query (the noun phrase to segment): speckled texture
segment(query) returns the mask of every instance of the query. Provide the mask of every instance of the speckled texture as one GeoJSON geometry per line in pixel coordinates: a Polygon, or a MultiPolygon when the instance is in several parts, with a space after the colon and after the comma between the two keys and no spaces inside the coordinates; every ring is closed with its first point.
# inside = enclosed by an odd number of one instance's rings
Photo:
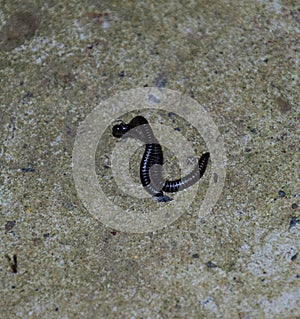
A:
{"type": "Polygon", "coordinates": [[[290,318],[300,318],[300,276],[299,237],[300,233],[299,194],[299,25],[299,1],[172,1],[163,3],[152,1],[50,1],[0,2],[0,89],[1,101],[0,130],[1,269],[0,309],[2,318],[290,318]],[[122,233],[106,228],[86,211],[77,196],[72,177],[72,149],[78,125],[99,102],[119,91],[146,86],[164,86],[191,96],[207,108],[225,139],[228,160],[226,185],[213,213],[201,219],[196,213],[197,205],[172,225],[158,232],[137,235],[122,233]],[[17,255],[17,273],[13,272],[13,255],[17,255]]]}

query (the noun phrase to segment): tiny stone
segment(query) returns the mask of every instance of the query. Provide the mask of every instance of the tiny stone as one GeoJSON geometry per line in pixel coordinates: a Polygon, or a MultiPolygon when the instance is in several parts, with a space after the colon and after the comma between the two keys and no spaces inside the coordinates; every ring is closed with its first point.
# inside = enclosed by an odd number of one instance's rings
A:
{"type": "Polygon", "coordinates": [[[215,264],[211,261],[210,261],[206,263],[206,266],[209,268],[215,268],[218,266],[215,264]]]}
{"type": "Polygon", "coordinates": [[[291,209],[297,209],[298,207],[299,206],[295,203],[293,203],[291,207],[293,208],[291,209]]]}
{"type": "Polygon", "coordinates": [[[291,261],[295,261],[298,255],[298,253],[297,253],[291,257],[291,261]]]}
{"type": "Polygon", "coordinates": [[[5,230],[8,231],[12,229],[15,225],[17,223],[14,221],[7,221],[5,225],[5,230]]]}
{"type": "Polygon", "coordinates": [[[172,112],[169,112],[168,115],[171,119],[172,118],[176,117],[176,113],[172,112]]]}
{"type": "Polygon", "coordinates": [[[218,181],[218,174],[216,173],[213,174],[213,179],[216,184],[218,181]]]}
{"type": "Polygon", "coordinates": [[[289,228],[290,230],[293,226],[294,227],[298,224],[300,224],[300,219],[298,219],[298,218],[294,216],[294,217],[291,218],[289,228]]]}
{"type": "Polygon", "coordinates": [[[286,195],[286,194],[283,190],[279,190],[281,191],[278,191],[279,196],[281,197],[285,197],[286,195]]]}
{"type": "Polygon", "coordinates": [[[280,96],[276,99],[276,100],[279,110],[283,113],[285,113],[291,110],[291,107],[287,100],[280,96]]]}

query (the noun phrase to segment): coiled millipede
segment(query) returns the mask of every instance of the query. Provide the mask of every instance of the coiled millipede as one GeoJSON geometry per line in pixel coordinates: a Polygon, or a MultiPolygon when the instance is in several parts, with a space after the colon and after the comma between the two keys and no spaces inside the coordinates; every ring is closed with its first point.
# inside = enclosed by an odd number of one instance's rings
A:
{"type": "Polygon", "coordinates": [[[114,125],[112,131],[113,136],[117,138],[128,137],[135,138],[141,141],[145,144],[145,149],[140,166],[140,179],[142,184],[146,191],[150,194],[159,202],[167,202],[173,200],[168,196],[162,192],[177,192],[185,189],[195,184],[203,175],[206,169],[210,155],[208,152],[202,155],[194,169],[189,174],[182,178],[175,180],[164,180],[162,169],[163,161],[163,155],[162,148],[155,136],[147,120],[142,116],[136,116],[127,124],[122,120],[118,120],[121,124],[114,125]]]}

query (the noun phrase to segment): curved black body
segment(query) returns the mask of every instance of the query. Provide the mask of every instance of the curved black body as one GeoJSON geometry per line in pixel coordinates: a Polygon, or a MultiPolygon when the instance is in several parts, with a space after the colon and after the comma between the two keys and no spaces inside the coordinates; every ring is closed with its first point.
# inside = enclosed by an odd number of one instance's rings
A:
{"type": "Polygon", "coordinates": [[[182,178],[173,181],[165,180],[162,173],[163,158],[163,154],[161,146],[155,137],[151,128],[147,120],[141,116],[136,116],[127,124],[120,119],[120,124],[114,126],[112,132],[113,136],[119,138],[129,137],[136,138],[145,143],[145,149],[140,166],[140,177],[142,184],[146,191],[155,197],[157,201],[164,202],[172,200],[169,196],[163,194],[163,192],[177,192],[185,189],[196,183],[204,175],[210,155],[209,153],[204,153],[199,160],[197,165],[189,174],[182,178]]]}

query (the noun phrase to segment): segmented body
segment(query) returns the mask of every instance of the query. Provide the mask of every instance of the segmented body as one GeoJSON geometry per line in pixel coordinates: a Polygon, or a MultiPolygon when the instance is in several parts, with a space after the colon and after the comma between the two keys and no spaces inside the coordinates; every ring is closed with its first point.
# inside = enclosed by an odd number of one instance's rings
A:
{"type": "Polygon", "coordinates": [[[163,178],[162,166],[163,164],[163,154],[161,146],[155,136],[147,120],[141,116],[136,116],[127,124],[121,120],[121,124],[113,126],[113,136],[118,138],[125,137],[132,137],[141,140],[145,145],[145,149],[140,166],[140,176],[141,182],[146,191],[156,198],[157,200],[163,202],[173,200],[168,196],[162,192],[177,192],[185,189],[195,184],[204,175],[210,155],[209,153],[204,153],[199,160],[197,165],[189,174],[182,178],[170,181],[163,178]]]}

